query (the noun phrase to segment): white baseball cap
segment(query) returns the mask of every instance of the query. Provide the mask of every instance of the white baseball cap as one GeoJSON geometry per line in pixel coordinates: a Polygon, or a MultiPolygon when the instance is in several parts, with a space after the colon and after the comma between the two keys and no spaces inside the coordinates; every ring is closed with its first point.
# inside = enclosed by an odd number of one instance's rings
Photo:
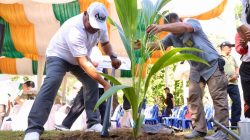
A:
{"type": "Polygon", "coordinates": [[[107,20],[108,13],[104,5],[105,4],[103,4],[99,2],[94,2],[92,3],[91,3],[87,10],[88,16],[89,14],[89,19],[90,25],[94,28],[104,30],[106,29],[106,18],[107,20]]]}

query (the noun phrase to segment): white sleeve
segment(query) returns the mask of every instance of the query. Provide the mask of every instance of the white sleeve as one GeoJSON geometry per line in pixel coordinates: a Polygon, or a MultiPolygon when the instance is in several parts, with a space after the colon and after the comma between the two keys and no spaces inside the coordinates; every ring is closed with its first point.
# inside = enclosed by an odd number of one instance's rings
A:
{"type": "Polygon", "coordinates": [[[65,38],[66,41],[71,53],[72,53],[73,57],[75,57],[86,56],[88,53],[87,47],[86,45],[87,37],[76,28],[72,28],[69,32],[67,36],[65,38]]]}
{"type": "Polygon", "coordinates": [[[104,43],[109,41],[108,36],[108,35],[107,26],[105,30],[102,30],[100,38],[100,43],[104,43]]]}

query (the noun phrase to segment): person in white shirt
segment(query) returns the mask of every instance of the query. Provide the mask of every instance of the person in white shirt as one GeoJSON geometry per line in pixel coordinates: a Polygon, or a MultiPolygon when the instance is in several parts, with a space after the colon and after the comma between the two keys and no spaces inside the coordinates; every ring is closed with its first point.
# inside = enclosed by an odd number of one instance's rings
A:
{"type": "Polygon", "coordinates": [[[2,123],[5,116],[6,116],[7,110],[9,110],[9,94],[5,92],[3,92],[2,94],[1,92],[0,101],[0,129],[2,124],[2,123]]]}
{"type": "Polygon", "coordinates": [[[26,98],[26,96],[30,95],[30,96],[34,96],[34,94],[31,95],[30,93],[32,91],[34,91],[35,83],[32,81],[27,81],[23,83],[14,83],[12,82],[7,84],[9,85],[3,85],[7,87],[5,91],[3,93],[0,98],[0,129],[4,117],[9,115],[10,111],[13,106],[17,104],[22,105],[26,98]],[[11,87],[8,87],[9,86],[11,87]]]}
{"type": "Polygon", "coordinates": [[[98,83],[102,84],[105,91],[111,87],[110,83],[104,80],[96,71],[96,69],[89,58],[92,49],[99,41],[105,53],[110,56],[113,68],[119,68],[121,62],[114,53],[108,39],[106,21],[108,14],[104,4],[97,2],[93,2],[86,11],[67,20],[56,33],[51,40],[46,53],[46,77],[33,105],[28,118],[28,127],[25,132],[25,140],[31,139],[34,140],[38,140],[44,130],[43,126],[47,120],[55,97],[66,72],[71,72],[83,85],[83,95],[87,119],[87,129],[98,132],[102,131],[102,126],[100,123],[99,111],[93,111],[95,105],[98,100],[98,83]]]}
{"type": "MultiPolygon", "coordinates": [[[[55,128],[58,130],[65,131],[69,131],[71,128],[73,124],[80,115],[81,115],[85,108],[84,101],[84,99],[82,98],[84,90],[83,89],[83,85],[78,92],[74,100],[73,104],[70,109],[69,112],[62,122],[61,124],[55,125],[55,128]]],[[[96,68],[98,72],[107,74],[107,69],[105,68],[100,67],[99,64],[102,63],[103,59],[102,53],[98,47],[94,47],[90,55],[90,58],[93,64],[96,68]]],[[[106,101],[101,104],[100,103],[99,109],[101,117],[101,124],[103,124],[105,112],[106,106],[106,101]]],[[[104,91],[104,89],[102,85],[100,84],[98,84],[99,92],[99,97],[101,97],[103,95],[104,91]]]]}
{"type": "Polygon", "coordinates": [[[35,92],[34,87],[35,89],[35,83],[32,81],[26,81],[26,82],[22,84],[23,83],[19,84],[18,90],[19,90],[17,94],[14,98],[14,104],[17,104],[22,105],[26,99],[34,99],[36,95],[35,92]]]}

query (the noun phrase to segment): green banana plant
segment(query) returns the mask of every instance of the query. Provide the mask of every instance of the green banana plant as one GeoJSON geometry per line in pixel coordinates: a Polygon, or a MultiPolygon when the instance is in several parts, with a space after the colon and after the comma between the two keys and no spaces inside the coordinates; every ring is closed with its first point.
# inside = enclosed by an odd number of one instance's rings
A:
{"type": "MultiPolygon", "coordinates": [[[[124,45],[126,51],[131,62],[132,85],[124,85],[115,78],[106,74],[99,73],[109,80],[115,85],[109,89],[101,96],[95,107],[96,110],[100,104],[114,94],[116,94],[118,90],[122,90],[131,105],[132,109],[132,115],[134,123],[133,128],[133,135],[135,139],[137,138],[144,119],[144,114],[142,113],[142,109],[141,105],[146,94],[152,76],[162,69],[168,66],[184,60],[189,60],[203,63],[208,65],[208,63],[197,56],[190,54],[184,52],[188,51],[192,51],[201,52],[201,50],[193,48],[188,47],[178,48],[174,48],[167,52],[162,49],[163,55],[152,67],[149,71],[145,78],[143,78],[142,72],[144,65],[149,58],[153,51],[147,46],[147,42],[156,41],[158,38],[154,35],[148,35],[145,31],[147,26],[153,24],[157,24],[159,20],[162,15],[158,13],[170,0],[156,0],[154,5],[151,0],[141,0],[142,9],[137,9],[137,0],[114,0],[116,8],[117,13],[121,24],[120,26],[110,18],[108,18],[108,22],[112,25],[116,27],[118,31],[124,45]],[[135,57],[134,41],[138,39],[141,43],[141,48],[138,50],[140,54],[139,57],[135,57]]],[[[167,13],[169,11],[164,11],[163,14],[167,13]]]]}

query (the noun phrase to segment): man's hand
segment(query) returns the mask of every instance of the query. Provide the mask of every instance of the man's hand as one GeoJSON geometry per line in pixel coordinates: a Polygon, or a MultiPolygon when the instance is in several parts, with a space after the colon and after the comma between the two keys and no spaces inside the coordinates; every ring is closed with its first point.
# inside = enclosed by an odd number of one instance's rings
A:
{"type": "Polygon", "coordinates": [[[118,69],[120,67],[121,63],[121,62],[118,58],[117,60],[117,56],[113,53],[111,45],[109,42],[106,42],[101,44],[103,48],[105,53],[110,56],[110,58],[112,62],[112,66],[116,69],[118,69]]]}
{"type": "Polygon", "coordinates": [[[239,42],[241,47],[245,48],[246,50],[248,47],[247,42],[250,41],[250,32],[248,29],[245,33],[245,38],[242,38],[240,35],[240,42],[239,42]]]}
{"type": "Polygon", "coordinates": [[[104,91],[107,91],[110,87],[111,89],[111,87],[110,83],[106,81],[106,83],[102,86],[104,87],[104,91]]]}
{"type": "Polygon", "coordinates": [[[158,33],[162,31],[161,25],[151,24],[153,25],[148,26],[146,30],[146,33],[149,34],[154,34],[158,33]]]}
{"type": "Polygon", "coordinates": [[[232,82],[237,80],[239,76],[238,74],[233,74],[235,75],[230,76],[230,80],[228,81],[232,82]]]}
{"type": "Polygon", "coordinates": [[[121,63],[121,61],[120,60],[116,58],[112,58],[111,60],[112,64],[112,67],[116,69],[118,69],[120,67],[121,63]]]}
{"type": "Polygon", "coordinates": [[[249,30],[245,32],[246,40],[244,41],[250,41],[250,31],[249,30]]]}
{"type": "Polygon", "coordinates": [[[159,42],[147,42],[147,44],[146,45],[148,49],[149,47],[149,51],[161,50],[159,49],[161,49],[160,46],[161,43],[159,42]]]}
{"type": "Polygon", "coordinates": [[[244,48],[246,45],[246,41],[242,38],[240,38],[240,43],[239,41],[240,45],[241,46],[244,48]]]}
{"type": "Polygon", "coordinates": [[[98,63],[96,62],[94,62],[92,61],[93,66],[96,68],[98,67],[98,63]]]}
{"type": "Polygon", "coordinates": [[[140,49],[142,45],[140,41],[141,40],[134,40],[133,43],[133,45],[132,45],[134,49],[135,50],[140,49]]]}
{"type": "Polygon", "coordinates": [[[243,40],[245,39],[240,38],[240,43],[239,41],[240,46],[246,49],[248,48],[247,43],[247,41],[243,40]]]}

